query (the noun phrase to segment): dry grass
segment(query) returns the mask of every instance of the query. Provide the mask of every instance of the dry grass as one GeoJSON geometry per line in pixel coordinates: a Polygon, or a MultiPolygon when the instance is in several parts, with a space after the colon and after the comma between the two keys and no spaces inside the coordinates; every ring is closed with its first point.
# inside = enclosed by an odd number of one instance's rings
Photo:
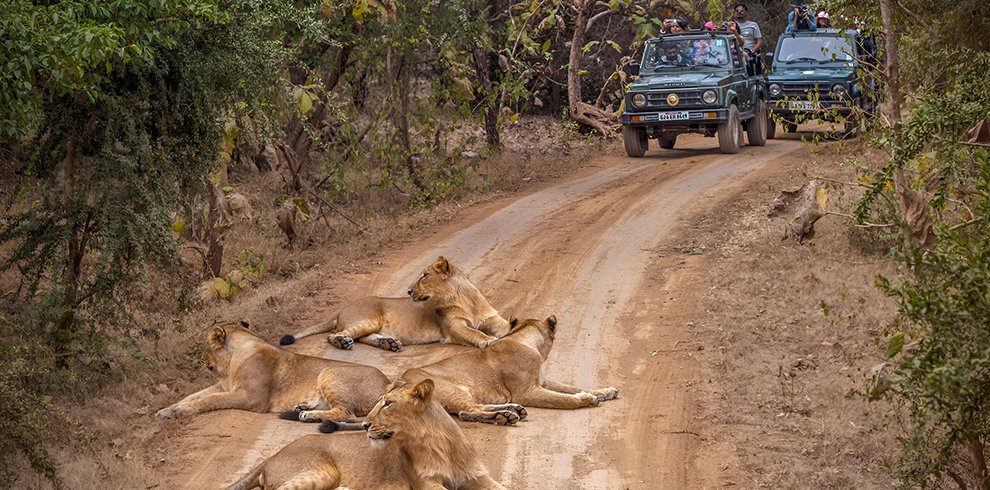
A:
{"type": "MultiPolygon", "coordinates": [[[[851,169],[837,165],[846,154],[870,152],[858,143],[835,142],[808,149],[808,158],[798,158],[762,177],[760,187],[746,188],[730,208],[712,212],[705,221],[694,224],[691,237],[714,252],[710,292],[705,299],[708,316],[696,326],[697,334],[713,346],[704,351],[712,380],[703,402],[716,439],[736,448],[743,488],[884,488],[892,486],[883,464],[894,452],[892,436],[875,430],[883,423],[884,407],[846,396],[852,390],[863,387],[864,373],[881,358],[874,342],[895,315],[895,305],[873,286],[876,274],[896,275],[899,271],[877,240],[852,230],[842,217],[828,216],[817,222],[815,238],[803,245],[782,240],[786,218],[768,218],[769,203],[783,190],[798,188],[812,176],[825,176],[844,181],[856,180],[851,169]]],[[[855,192],[833,193],[832,209],[843,209],[856,197],[855,192]]]]}

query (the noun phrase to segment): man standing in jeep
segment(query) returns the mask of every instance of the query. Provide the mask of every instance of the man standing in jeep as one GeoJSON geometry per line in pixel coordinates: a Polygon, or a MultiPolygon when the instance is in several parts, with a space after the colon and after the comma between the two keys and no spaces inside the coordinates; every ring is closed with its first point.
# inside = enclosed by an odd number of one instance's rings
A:
{"type": "Polygon", "coordinates": [[[748,7],[742,3],[738,3],[733,6],[735,20],[738,25],[737,37],[742,37],[743,48],[754,53],[759,53],[763,45],[762,33],[760,27],[756,22],[749,20],[748,7]]]}

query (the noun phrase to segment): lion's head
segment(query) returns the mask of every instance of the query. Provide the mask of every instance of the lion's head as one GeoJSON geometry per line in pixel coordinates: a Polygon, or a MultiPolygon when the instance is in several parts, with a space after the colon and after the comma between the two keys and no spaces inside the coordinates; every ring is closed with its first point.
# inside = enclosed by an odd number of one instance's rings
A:
{"type": "Polygon", "coordinates": [[[241,346],[241,342],[233,342],[231,337],[243,337],[258,338],[248,330],[249,325],[248,321],[243,320],[238,323],[229,323],[213,326],[206,336],[206,347],[203,357],[204,364],[210,371],[214,371],[221,375],[226,375],[236,347],[241,346]]]}
{"type": "Polygon", "coordinates": [[[462,286],[465,282],[469,284],[461,271],[440,255],[431,265],[424,269],[420,276],[409,288],[407,292],[414,301],[426,301],[432,298],[449,298],[456,297],[458,293],[458,286],[462,286]]]}
{"type": "Polygon", "coordinates": [[[433,379],[425,379],[414,385],[408,387],[403,383],[393,385],[369,413],[363,423],[369,438],[374,443],[380,444],[391,439],[404,436],[407,432],[420,430],[427,412],[439,407],[444,417],[449,418],[439,404],[433,403],[432,396],[434,385],[433,379]]]}
{"type": "Polygon", "coordinates": [[[530,346],[540,351],[545,360],[548,356],[557,332],[557,319],[554,314],[544,320],[534,319],[519,320],[515,318],[510,318],[511,331],[503,338],[510,338],[522,343],[530,346]]]}

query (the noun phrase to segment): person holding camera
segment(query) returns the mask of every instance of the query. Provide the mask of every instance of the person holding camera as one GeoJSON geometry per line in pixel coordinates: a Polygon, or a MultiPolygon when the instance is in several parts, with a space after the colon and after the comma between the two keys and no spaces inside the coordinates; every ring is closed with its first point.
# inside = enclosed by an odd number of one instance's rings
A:
{"type": "Polygon", "coordinates": [[[689,29],[689,25],[687,21],[683,19],[665,19],[663,24],[663,33],[668,34],[675,34],[685,32],[689,29]]]}
{"type": "Polygon", "coordinates": [[[792,10],[788,15],[788,24],[785,30],[786,33],[796,32],[802,30],[817,31],[817,25],[815,19],[809,14],[807,5],[800,3],[792,4],[792,10]]]}

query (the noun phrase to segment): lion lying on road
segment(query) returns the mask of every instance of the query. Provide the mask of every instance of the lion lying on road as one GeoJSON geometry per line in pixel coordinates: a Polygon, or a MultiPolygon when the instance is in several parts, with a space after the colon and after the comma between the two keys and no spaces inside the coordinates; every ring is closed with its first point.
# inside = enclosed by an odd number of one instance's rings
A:
{"type": "Polygon", "coordinates": [[[461,420],[506,425],[510,425],[526,416],[525,406],[560,409],[573,409],[597,405],[602,401],[617,398],[617,388],[585,389],[546,380],[543,376],[543,365],[549,354],[555,337],[557,320],[552,316],[543,321],[532,319],[517,323],[513,320],[511,332],[485,350],[466,352],[426,366],[407,370],[401,377],[404,381],[414,383],[431,377],[436,384],[435,396],[448,412],[458,415],[461,420]]]}
{"type": "Polygon", "coordinates": [[[327,339],[334,347],[351,350],[355,339],[363,343],[391,351],[399,351],[403,345],[423,344],[437,342],[448,342],[484,348],[509,331],[509,324],[466,277],[463,272],[441,256],[427,268],[407,292],[413,301],[406,298],[365,297],[343,307],[328,321],[308,328],[294,335],[285,335],[280,341],[281,346],[291,344],[301,338],[323,332],[337,331],[327,339]]]}
{"type": "Polygon", "coordinates": [[[491,478],[457,424],[433,398],[434,383],[430,380],[424,380],[414,386],[394,388],[384,395],[367,417],[363,425],[372,444],[380,447],[374,448],[362,437],[352,434],[306,436],[291,443],[231,486],[230,490],[289,488],[333,489],[345,487],[365,489],[423,489],[430,488],[501,489],[505,488],[491,478]]]}
{"type": "Polygon", "coordinates": [[[239,409],[257,412],[278,412],[296,410],[298,419],[306,421],[332,420],[339,421],[353,420],[368,413],[389,386],[389,380],[383,373],[374,367],[295,354],[270,345],[246,329],[247,321],[240,324],[229,324],[214,326],[207,335],[207,344],[204,360],[208,368],[217,372],[220,378],[217,383],[157,412],[157,418],[167,418],[223,409],[239,409]]]}

